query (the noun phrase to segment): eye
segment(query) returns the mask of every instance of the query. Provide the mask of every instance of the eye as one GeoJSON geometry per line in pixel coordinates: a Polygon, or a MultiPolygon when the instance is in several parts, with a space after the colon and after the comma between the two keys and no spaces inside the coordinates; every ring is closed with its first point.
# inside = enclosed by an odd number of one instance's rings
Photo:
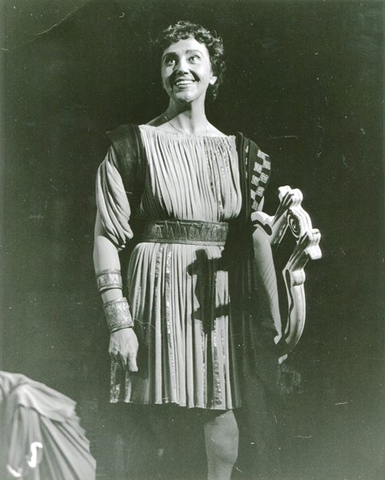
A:
{"type": "Polygon", "coordinates": [[[175,65],[176,60],[174,59],[176,58],[169,57],[164,60],[165,67],[166,66],[171,66],[175,65]]]}
{"type": "Polygon", "coordinates": [[[197,55],[193,55],[189,57],[189,62],[195,64],[195,63],[199,63],[200,59],[201,58],[197,55]]]}

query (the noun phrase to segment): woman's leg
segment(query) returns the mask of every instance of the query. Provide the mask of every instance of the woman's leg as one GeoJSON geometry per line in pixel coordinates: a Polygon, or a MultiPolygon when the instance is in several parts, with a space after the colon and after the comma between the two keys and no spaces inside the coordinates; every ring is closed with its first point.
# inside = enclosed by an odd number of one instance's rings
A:
{"type": "Polygon", "coordinates": [[[168,461],[173,447],[173,438],[168,417],[167,407],[156,405],[135,405],[119,404],[113,406],[114,414],[114,435],[115,439],[113,448],[114,465],[111,465],[109,478],[120,480],[126,479],[135,480],[167,479],[172,478],[169,472],[172,466],[168,461]]]}
{"type": "Polygon", "coordinates": [[[240,438],[239,447],[239,452],[237,462],[237,474],[236,478],[254,480],[277,480],[281,478],[280,459],[280,453],[277,432],[277,420],[275,409],[277,405],[277,401],[271,392],[269,393],[264,382],[255,375],[248,375],[245,383],[242,398],[242,406],[234,411],[238,426],[240,438]]]}
{"type": "Polygon", "coordinates": [[[205,441],[208,470],[208,480],[230,480],[233,467],[237,458],[238,450],[238,428],[232,409],[223,413],[213,412],[207,412],[208,421],[205,422],[204,427],[205,441]]]}

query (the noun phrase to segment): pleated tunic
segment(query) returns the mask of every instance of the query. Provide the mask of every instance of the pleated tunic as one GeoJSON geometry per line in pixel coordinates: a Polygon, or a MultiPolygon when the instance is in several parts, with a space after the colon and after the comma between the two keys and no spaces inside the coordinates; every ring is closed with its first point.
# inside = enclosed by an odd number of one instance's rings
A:
{"type": "MultiPolygon", "coordinates": [[[[140,241],[135,247],[130,257],[127,278],[127,295],[139,342],[138,373],[123,372],[119,364],[111,363],[111,401],[144,404],[175,404],[186,407],[224,410],[234,408],[240,404],[239,384],[231,328],[231,315],[228,272],[222,258],[224,247],[215,245],[199,245],[140,241]]],[[[140,131],[148,165],[139,210],[139,217],[150,220],[190,220],[212,222],[227,222],[239,216],[242,202],[237,151],[234,136],[200,136],[166,132],[152,126],[142,125],[140,131]]],[[[135,235],[130,226],[130,205],[114,160],[114,152],[111,148],[98,171],[97,186],[97,203],[104,227],[114,241],[122,248],[125,241],[135,235]]]]}

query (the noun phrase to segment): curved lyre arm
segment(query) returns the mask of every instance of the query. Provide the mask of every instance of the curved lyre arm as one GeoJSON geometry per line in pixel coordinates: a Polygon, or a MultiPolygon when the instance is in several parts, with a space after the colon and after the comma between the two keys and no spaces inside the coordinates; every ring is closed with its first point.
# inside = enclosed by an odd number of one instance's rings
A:
{"type": "Polygon", "coordinates": [[[288,311],[284,331],[280,327],[276,328],[278,334],[275,339],[277,346],[278,355],[286,359],[286,354],[296,346],[302,335],[306,318],[306,302],[304,285],[306,277],[304,269],[309,259],[315,260],[321,258],[322,254],[319,245],[321,235],[319,230],[313,228],[310,217],[301,205],[303,197],[301,191],[286,186],[279,189],[280,203],[274,216],[270,216],[262,212],[254,212],[251,218],[255,229],[253,235],[254,252],[255,256],[255,272],[257,288],[261,289],[264,306],[268,305],[275,324],[280,323],[279,307],[277,312],[278,298],[274,264],[271,254],[266,248],[266,244],[277,245],[282,241],[287,231],[291,232],[296,240],[296,246],[282,272],[284,279],[288,301],[288,311]]]}
{"type": "Polygon", "coordinates": [[[280,202],[274,215],[271,216],[261,211],[256,212],[251,215],[251,218],[254,228],[261,227],[267,234],[270,244],[273,245],[279,244],[282,240],[287,230],[288,225],[287,222],[287,213],[289,208],[301,205],[303,198],[302,192],[298,189],[292,189],[288,186],[283,186],[278,188],[278,197],[280,202]]]}
{"type": "MultiPolygon", "coordinates": [[[[304,329],[306,318],[306,301],[304,285],[306,280],[305,267],[309,259],[315,260],[321,258],[322,254],[319,245],[321,235],[319,230],[311,228],[303,233],[299,238],[293,252],[284,268],[282,272],[285,284],[288,301],[288,315],[285,329],[281,338],[278,342],[280,352],[286,354],[296,346],[302,335],[304,329]]],[[[307,217],[310,219],[307,213],[303,211],[307,217]]],[[[293,215],[293,212],[288,213],[293,215]]]]}

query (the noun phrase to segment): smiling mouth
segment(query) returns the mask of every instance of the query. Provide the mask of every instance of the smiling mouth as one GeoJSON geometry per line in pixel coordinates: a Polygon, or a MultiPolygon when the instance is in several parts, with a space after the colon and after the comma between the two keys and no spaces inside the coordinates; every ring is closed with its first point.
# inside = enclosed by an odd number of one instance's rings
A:
{"type": "Polygon", "coordinates": [[[188,86],[194,83],[195,81],[191,79],[177,79],[179,80],[175,81],[174,86],[179,87],[183,87],[188,86]]]}

